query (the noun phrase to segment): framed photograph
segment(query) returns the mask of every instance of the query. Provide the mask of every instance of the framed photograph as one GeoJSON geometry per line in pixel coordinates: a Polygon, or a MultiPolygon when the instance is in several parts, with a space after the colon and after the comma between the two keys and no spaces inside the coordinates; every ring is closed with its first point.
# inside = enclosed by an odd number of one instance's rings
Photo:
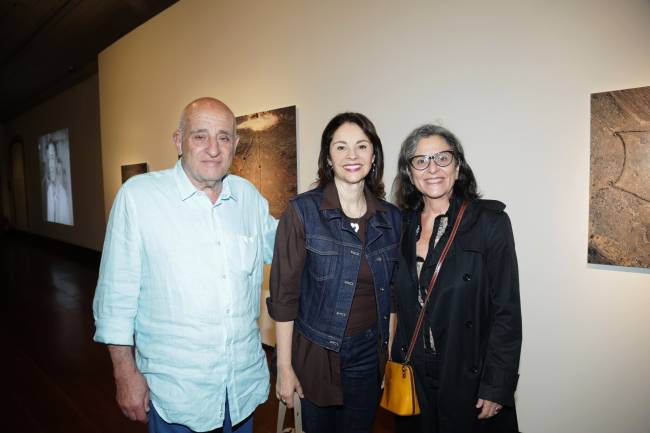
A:
{"type": "Polygon", "coordinates": [[[41,175],[42,215],[44,220],[53,223],[73,226],[74,222],[73,213],[73,199],[71,187],[70,155],[68,129],[61,130],[44,135],[39,138],[38,145],[41,175]]]}
{"type": "Polygon", "coordinates": [[[124,183],[130,178],[134,176],[139,174],[143,174],[148,172],[148,164],[145,162],[141,163],[126,165],[121,165],[121,175],[122,183],[124,183]]]}
{"type": "Polygon", "coordinates": [[[279,219],[289,201],[297,192],[297,161],[296,138],[296,106],[281,108],[237,117],[237,129],[240,139],[230,172],[245,178],[254,184],[263,196],[268,200],[271,214],[279,219]]]}
{"type": "Polygon", "coordinates": [[[644,268],[650,268],[650,86],[591,94],[591,143],[590,166],[590,199],[588,261],[592,263],[644,268]]]}
{"type": "MultiPolygon", "coordinates": [[[[279,219],[290,199],[297,194],[297,149],[296,126],[296,106],[282,108],[245,115],[237,117],[237,130],[240,140],[230,171],[252,182],[269,203],[270,213],[279,219]]],[[[263,283],[260,300],[260,316],[258,321],[263,345],[275,346],[275,326],[267,311],[265,300],[269,295],[270,265],[265,265],[263,283]]]]}

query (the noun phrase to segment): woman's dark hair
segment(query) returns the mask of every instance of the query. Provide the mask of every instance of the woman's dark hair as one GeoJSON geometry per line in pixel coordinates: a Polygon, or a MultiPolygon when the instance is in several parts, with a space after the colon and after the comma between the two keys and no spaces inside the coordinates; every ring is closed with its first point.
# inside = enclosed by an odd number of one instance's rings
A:
{"type": "Polygon", "coordinates": [[[373,150],[375,158],[372,169],[365,179],[365,184],[376,198],[384,199],[385,193],[383,181],[384,158],[381,141],[376,132],[374,124],[363,114],[351,112],[347,112],[339,114],[332,118],[325,128],[322,134],[321,145],[318,161],[318,177],[315,183],[320,187],[324,187],[334,179],[334,174],[332,169],[328,162],[331,142],[336,131],[339,127],[346,123],[351,123],[357,125],[366,135],[373,146],[373,150]]]}
{"type": "Polygon", "coordinates": [[[393,184],[393,196],[398,207],[403,210],[419,210],[423,205],[422,194],[414,187],[409,175],[411,166],[409,162],[410,158],[414,156],[417,145],[421,139],[433,136],[439,136],[447,142],[454,152],[454,157],[459,167],[458,179],[454,182],[453,194],[459,197],[470,200],[480,198],[476,181],[471,168],[465,158],[462,145],[455,135],[445,128],[437,125],[425,124],[412,131],[402,143],[398,158],[398,172],[393,184]]]}

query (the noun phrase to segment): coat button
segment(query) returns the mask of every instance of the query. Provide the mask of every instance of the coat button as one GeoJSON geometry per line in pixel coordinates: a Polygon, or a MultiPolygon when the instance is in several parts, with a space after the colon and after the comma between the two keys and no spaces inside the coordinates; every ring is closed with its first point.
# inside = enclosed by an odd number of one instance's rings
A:
{"type": "Polygon", "coordinates": [[[473,326],[473,322],[469,320],[465,322],[465,327],[468,328],[472,328],[473,326]]]}
{"type": "Polygon", "coordinates": [[[479,373],[479,369],[477,367],[473,367],[475,368],[472,368],[471,372],[475,374],[478,374],[479,373]]]}
{"type": "Polygon", "coordinates": [[[405,345],[403,346],[402,346],[400,350],[404,353],[406,353],[408,349],[409,348],[405,345]]]}
{"type": "Polygon", "coordinates": [[[388,320],[388,316],[386,315],[384,315],[383,318],[384,320],[388,320]]]}
{"type": "Polygon", "coordinates": [[[388,344],[388,339],[384,339],[383,344],[386,345],[388,344]]]}
{"type": "Polygon", "coordinates": [[[467,282],[470,281],[472,277],[471,274],[467,273],[466,272],[463,276],[463,280],[467,282]]]}

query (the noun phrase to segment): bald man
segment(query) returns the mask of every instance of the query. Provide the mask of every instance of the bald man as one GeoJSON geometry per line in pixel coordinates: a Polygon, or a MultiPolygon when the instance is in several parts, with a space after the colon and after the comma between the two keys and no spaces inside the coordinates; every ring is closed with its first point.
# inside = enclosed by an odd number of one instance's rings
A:
{"type": "Polygon", "coordinates": [[[201,98],[190,103],[182,112],[179,127],[172,136],[180,158],[174,168],[133,177],[124,184],[116,196],[109,219],[93,307],[96,327],[95,340],[107,344],[113,364],[117,402],[124,415],[133,420],[147,422],[149,432],[170,432],[181,433],[214,431],[252,433],[252,414],[257,405],[265,401],[269,393],[269,375],[257,325],[263,262],[270,263],[277,222],[270,216],[267,202],[248,181],[228,173],[239,140],[233,113],[223,102],[212,98],[201,98]]]}

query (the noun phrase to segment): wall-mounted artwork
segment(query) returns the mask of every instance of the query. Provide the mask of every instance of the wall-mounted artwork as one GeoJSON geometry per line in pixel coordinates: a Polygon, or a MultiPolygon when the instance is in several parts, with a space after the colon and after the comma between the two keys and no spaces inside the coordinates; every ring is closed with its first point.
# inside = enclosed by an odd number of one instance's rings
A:
{"type": "Polygon", "coordinates": [[[281,108],[237,117],[237,128],[240,140],[231,170],[235,174],[245,178],[254,184],[264,197],[268,200],[271,214],[277,218],[282,214],[290,198],[296,195],[297,191],[296,123],[296,106],[281,108]]]}
{"type": "Polygon", "coordinates": [[[134,176],[139,174],[143,174],[148,172],[148,166],[146,162],[142,163],[133,164],[125,165],[121,165],[121,173],[122,183],[124,183],[130,178],[134,176]]]}
{"type": "Polygon", "coordinates": [[[41,175],[42,215],[44,220],[49,222],[70,225],[74,224],[71,184],[69,140],[68,129],[64,129],[41,136],[38,142],[41,175]]]}
{"type": "Polygon", "coordinates": [[[588,261],[592,263],[635,267],[650,268],[650,86],[639,88],[591,94],[591,148],[590,165],[591,171],[588,261]]]}
{"type": "MultiPolygon", "coordinates": [[[[237,129],[240,139],[231,169],[233,173],[245,178],[252,182],[269,203],[270,212],[274,217],[279,218],[288,204],[289,199],[297,194],[297,169],[296,106],[281,108],[237,117],[237,129]]],[[[267,311],[265,300],[269,295],[269,284],[270,266],[266,265],[264,271],[263,284],[260,299],[260,316],[258,320],[262,343],[269,346],[275,346],[275,326],[267,311]]]]}

